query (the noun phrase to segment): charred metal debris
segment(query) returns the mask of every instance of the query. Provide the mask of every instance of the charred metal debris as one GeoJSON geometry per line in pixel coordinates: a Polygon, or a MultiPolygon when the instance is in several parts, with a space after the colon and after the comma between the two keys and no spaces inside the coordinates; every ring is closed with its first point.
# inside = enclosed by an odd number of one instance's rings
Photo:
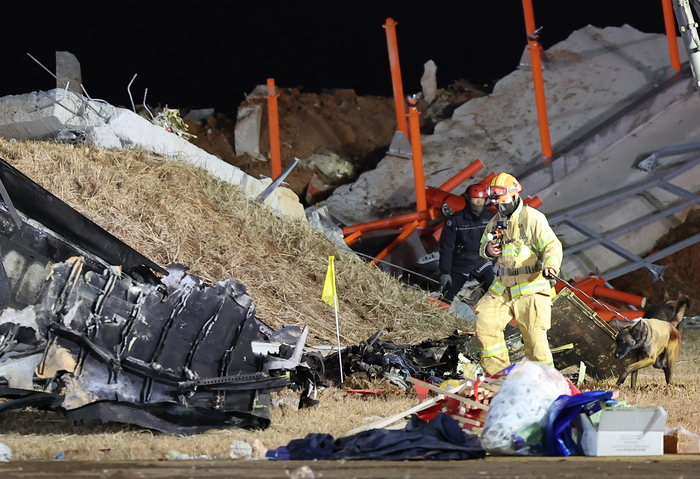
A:
{"type": "MultiPolygon", "coordinates": [[[[384,330],[380,330],[366,341],[344,349],[341,353],[343,368],[348,376],[361,380],[384,378],[403,389],[410,387],[404,379],[409,376],[431,383],[439,383],[451,379],[462,379],[466,368],[478,368],[479,360],[479,352],[476,336],[472,333],[457,332],[446,338],[438,340],[426,340],[417,345],[401,344],[380,340],[384,330]]],[[[316,373],[316,383],[325,386],[339,383],[339,369],[338,352],[325,356],[322,362],[322,367],[317,367],[318,361],[308,358],[307,362],[316,373]]],[[[512,359],[517,360],[524,356],[522,336],[516,327],[508,325],[504,333],[507,346],[512,359]]]]}
{"type": "Polygon", "coordinates": [[[257,318],[252,299],[246,293],[246,287],[232,278],[209,286],[177,264],[166,271],[59,200],[4,161],[0,160],[0,179],[3,202],[0,206],[0,393],[0,413],[31,406],[65,412],[73,421],[96,419],[134,424],[170,433],[193,434],[210,428],[235,426],[263,428],[270,424],[270,392],[286,387],[294,377],[308,383],[309,371],[300,361],[307,331],[285,358],[253,353],[251,342],[268,340],[273,331],[257,318]]]}

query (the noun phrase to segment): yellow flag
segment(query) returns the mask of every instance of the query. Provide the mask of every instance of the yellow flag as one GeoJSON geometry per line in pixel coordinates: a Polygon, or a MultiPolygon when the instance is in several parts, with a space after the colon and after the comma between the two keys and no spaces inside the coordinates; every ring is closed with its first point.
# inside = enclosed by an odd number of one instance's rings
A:
{"type": "Polygon", "coordinates": [[[323,301],[331,306],[335,306],[334,298],[338,296],[337,295],[335,280],[335,275],[334,256],[329,256],[329,260],[328,267],[323,290],[322,297],[323,301]]]}

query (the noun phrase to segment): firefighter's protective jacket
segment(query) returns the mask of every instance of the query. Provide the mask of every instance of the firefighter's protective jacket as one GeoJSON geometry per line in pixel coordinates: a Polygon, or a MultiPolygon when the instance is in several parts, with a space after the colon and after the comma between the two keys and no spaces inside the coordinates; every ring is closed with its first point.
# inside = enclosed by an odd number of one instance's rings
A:
{"type": "MultiPolygon", "coordinates": [[[[551,290],[550,282],[541,274],[544,267],[553,267],[559,272],[563,257],[562,246],[549,224],[544,214],[526,205],[520,199],[520,204],[509,218],[507,228],[503,229],[502,254],[499,258],[499,269],[489,291],[501,295],[508,288],[513,299],[519,296],[538,293],[549,294],[551,290]]],[[[486,235],[494,231],[499,221],[507,221],[498,213],[488,224],[482,237],[479,252],[482,257],[493,260],[486,252],[486,246],[489,241],[486,235]]]]}

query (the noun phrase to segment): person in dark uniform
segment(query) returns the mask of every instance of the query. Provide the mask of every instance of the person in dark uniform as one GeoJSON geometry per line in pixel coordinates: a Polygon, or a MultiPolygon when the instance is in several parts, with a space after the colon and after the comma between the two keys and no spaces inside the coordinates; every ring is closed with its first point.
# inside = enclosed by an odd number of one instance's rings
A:
{"type": "Polygon", "coordinates": [[[441,237],[439,267],[441,275],[439,279],[445,300],[451,301],[467,280],[472,278],[482,283],[486,283],[483,290],[488,290],[494,278],[493,264],[479,255],[480,240],[487,224],[494,214],[484,208],[487,197],[485,188],[478,184],[471,184],[464,193],[467,203],[464,209],[455,213],[445,221],[441,237]]]}

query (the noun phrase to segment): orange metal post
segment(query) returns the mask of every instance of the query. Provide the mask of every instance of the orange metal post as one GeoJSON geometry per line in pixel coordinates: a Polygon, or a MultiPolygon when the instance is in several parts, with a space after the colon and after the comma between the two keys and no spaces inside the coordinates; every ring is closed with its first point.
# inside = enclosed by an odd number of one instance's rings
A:
{"type": "Polygon", "coordinates": [[[276,93],[274,78],[267,78],[268,95],[266,96],[268,104],[268,111],[271,161],[271,174],[273,180],[280,176],[282,172],[280,143],[279,132],[278,109],[277,99],[280,95],[276,93]]]}
{"type": "Polygon", "coordinates": [[[601,285],[596,285],[593,290],[593,296],[599,298],[603,298],[615,300],[625,304],[631,305],[638,308],[644,308],[646,305],[646,298],[644,297],[609,288],[601,285]]]}
{"type": "Polygon", "coordinates": [[[681,68],[678,49],[675,20],[672,3],[672,0],[662,0],[663,11],[664,15],[665,26],[668,43],[671,62],[671,66],[678,72],[680,72],[681,68]]]}
{"type": "MultiPolygon", "coordinates": [[[[524,10],[527,36],[530,53],[538,116],[539,127],[541,140],[542,153],[545,158],[551,159],[552,153],[548,122],[540,53],[542,47],[537,40],[536,30],[532,0],[523,0],[523,6],[524,10]]],[[[546,160],[545,165],[551,162],[546,160]]]]}
{"type": "Polygon", "coordinates": [[[375,265],[378,261],[376,260],[382,260],[388,256],[392,251],[409,237],[415,230],[419,225],[418,221],[414,221],[408,225],[404,232],[403,232],[388,246],[381,252],[377,255],[375,259],[370,262],[370,265],[375,265]]]}
{"type": "Polygon", "coordinates": [[[397,118],[397,129],[403,132],[408,138],[408,130],[405,109],[405,103],[402,82],[398,52],[398,47],[396,33],[396,28],[397,23],[391,18],[386,18],[386,24],[382,26],[386,31],[390,65],[397,118]]]}
{"type": "Polygon", "coordinates": [[[363,233],[361,230],[358,230],[344,238],[344,240],[347,246],[351,246],[352,244],[356,242],[363,233]]]}
{"type": "MultiPolygon", "coordinates": [[[[419,120],[419,113],[416,106],[417,101],[414,99],[409,101],[409,113],[408,115],[410,127],[410,137],[412,149],[412,154],[417,211],[422,211],[427,209],[427,202],[425,192],[425,186],[422,156],[422,151],[419,120]]],[[[421,222],[421,226],[425,226],[426,222],[421,222]]]]}
{"type": "Polygon", "coordinates": [[[478,159],[465,168],[459,173],[439,187],[438,189],[446,192],[450,192],[452,191],[465,181],[471,177],[477,172],[483,168],[483,163],[478,159]]]}

